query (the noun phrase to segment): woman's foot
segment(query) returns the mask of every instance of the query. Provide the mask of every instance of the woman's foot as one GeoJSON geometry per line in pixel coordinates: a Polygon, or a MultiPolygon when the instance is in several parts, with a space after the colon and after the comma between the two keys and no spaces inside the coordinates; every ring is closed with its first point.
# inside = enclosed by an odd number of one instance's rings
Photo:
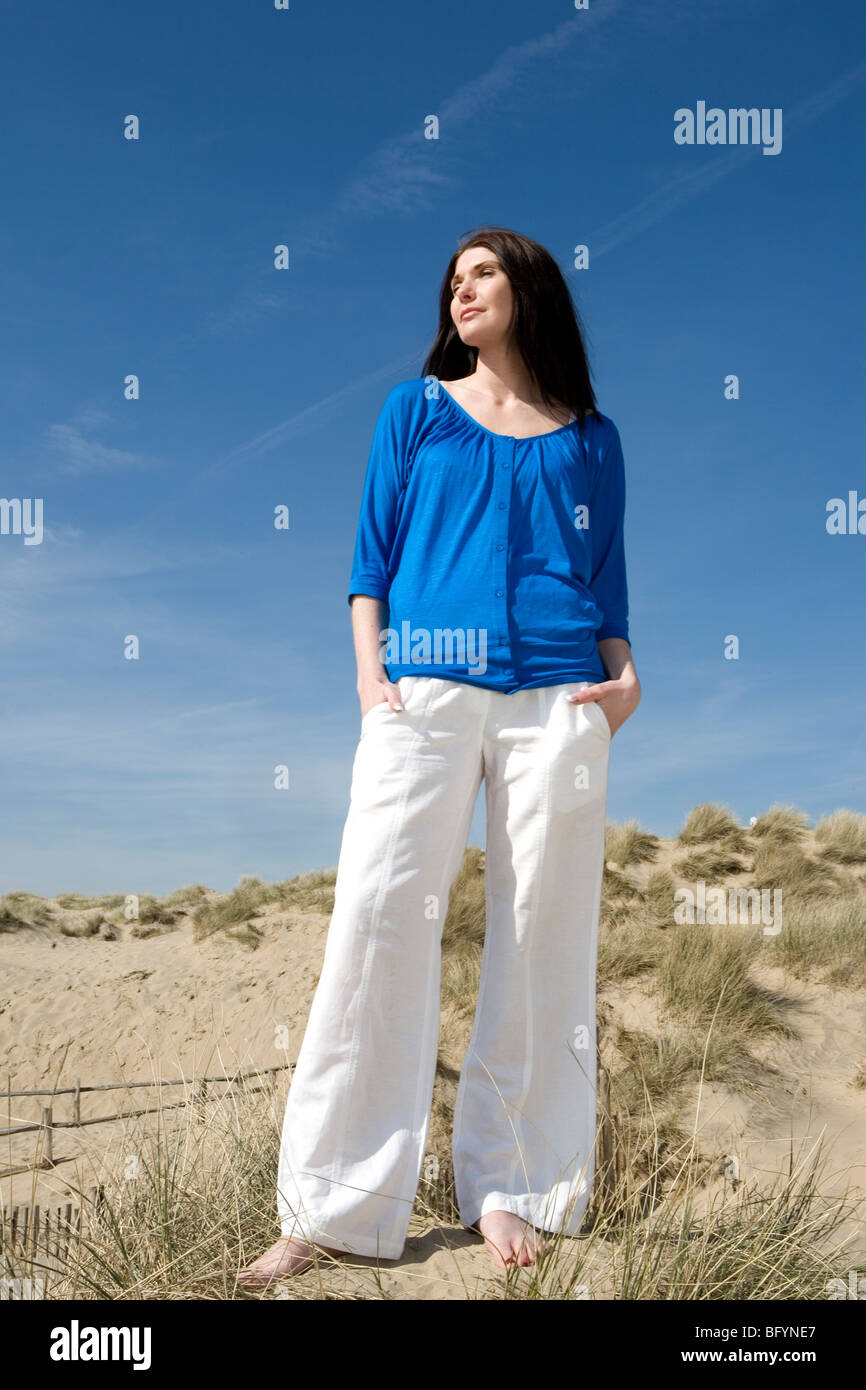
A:
{"type": "Polygon", "coordinates": [[[313,1246],[301,1239],[281,1237],[261,1256],[239,1273],[237,1282],[243,1287],[263,1287],[280,1278],[304,1273],[314,1262],[313,1249],[318,1250],[333,1256],[344,1255],[344,1251],[321,1246],[313,1246]]]}
{"type": "Polygon", "coordinates": [[[494,1264],[501,1268],[530,1265],[551,1248],[551,1242],[544,1239],[525,1221],[509,1211],[499,1210],[483,1214],[472,1228],[480,1232],[493,1255],[494,1264]]]}

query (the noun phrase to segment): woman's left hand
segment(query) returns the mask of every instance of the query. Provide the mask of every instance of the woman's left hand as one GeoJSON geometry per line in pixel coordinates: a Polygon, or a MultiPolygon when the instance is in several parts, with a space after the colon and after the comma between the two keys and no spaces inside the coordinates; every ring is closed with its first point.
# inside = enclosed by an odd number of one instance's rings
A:
{"type": "Polygon", "coordinates": [[[598,682],[587,687],[583,690],[571,693],[566,698],[575,703],[583,703],[595,701],[602,710],[610,728],[612,737],[626,720],[632,715],[640,702],[641,694],[641,686],[636,676],[625,676],[618,679],[598,682]]]}

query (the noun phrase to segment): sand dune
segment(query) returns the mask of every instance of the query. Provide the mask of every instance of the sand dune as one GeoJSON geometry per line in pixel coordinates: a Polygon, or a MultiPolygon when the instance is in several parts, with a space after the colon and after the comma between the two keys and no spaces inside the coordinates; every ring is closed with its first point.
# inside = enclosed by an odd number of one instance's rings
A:
{"type": "MultiPolygon", "coordinates": [[[[72,935],[89,916],[45,899],[38,922],[7,923],[0,933],[0,1044],[4,1090],[70,1085],[76,1077],[88,1084],[196,1076],[284,1064],[296,1057],[321,963],[329,913],[269,904],[257,916],[260,937],[255,947],[221,932],[197,941],[190,916],[181,914],[173,925],[143,938],[121,919],[94,935],[72,935]]],[[[862,1082],[866,1012],[866,991],[804,982],[783,969],[761,965],[760,980],[789,998],[798,1037],[761,1043],[756,1050],[768,1068],[759,1092],[752,1096],[716,1083],[703,1086],[699,1138],[706,1153],[738,1154],[747,1172],[771,1174],[784,1164],[792,1134],[798,1143],[821,1134],[832,1152],[831,1172],[845,1173],[844,1184],[866,1193],[866,1107],[862,1082]]],[[[494,1297],[497,1277],[478,1238],[457,1227],[444,1228],[415,1220],[403,1260],[383,1267],[377,1277],[387,1296],[412,1299],[494,1297]]],[[[57,1133],[54,1140],[55,1159],[76,1156],[79,1164],[3,1177],[3,1203],[64,1201],[68,1174],[98,1177],[118,1126],[112,1123],[57,1133]]],[[[661,1027],[654,995],[639,981],[599,991],[599,1008],[608,1019],[653,1035],[661,1027]]],[[[108,1092],[83,1096],[82,1116],[106,1115],[141,1104],[145,1092],[108,1092]]],[[[375,1262],[359,1260],[324,1276],[334,1291],[363,1291],[375,1262]]],[[[468,1022],[444,1011],[442,1052],[457,1066],[468,1037],[468,1022]]],[[[0,1168],[7,1171],[32,1159],[34,1134],[5,1139],[0,1168]]],[[[19,1098],[10,1103],[5,1126],[39,1118],[42,1099],[19,1098]]],[[[863,1224],[851,1223],[851,1265],[866,1263],[863,1224]]],[[[54,1099],[54,1120],[72,1118],[70,1097],[54,1099]]],[[[694,1121],[697,1086],[684,1100],[683,1117],[689,1129],[694,1121]]],[[[657,863],[670,863],[674,845],[661,841],[657,863]]],[[[277,1081],[281,1097],[288,1086],[288,1072],[277,1081]]]]}

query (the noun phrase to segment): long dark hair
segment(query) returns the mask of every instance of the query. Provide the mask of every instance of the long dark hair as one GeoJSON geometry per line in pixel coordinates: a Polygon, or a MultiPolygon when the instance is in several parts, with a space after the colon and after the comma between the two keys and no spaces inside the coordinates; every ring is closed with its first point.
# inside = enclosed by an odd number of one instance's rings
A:
{"type": "Polygon", "coordinates": [[[439,328],[423,367],[422,376],[433,375],[443,380],[458,380],[474,371],[478,354],[477,348],[463,344],[451,317],[451,281],[458,257],[468,249],[480,245],[494,252],[509,280],[515,303],[511,332],[543,402],[553,408],[559,401],[567,405],[582,423],[586,411],[598,412],[579,316],[557,261],[541,244],[508,228],[482,227],[464,235],[450,259],[442,281],[439,298],[439,328]]]}

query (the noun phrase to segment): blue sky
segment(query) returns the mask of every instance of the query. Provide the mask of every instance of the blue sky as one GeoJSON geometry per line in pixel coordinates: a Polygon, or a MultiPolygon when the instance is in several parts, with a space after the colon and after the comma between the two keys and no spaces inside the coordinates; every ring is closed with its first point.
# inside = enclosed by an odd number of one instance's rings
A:
{"type": "MultiPolygon", "coordinates": [[[[842,805],[864,811],[864,535],[827,535],[827,500],[864,495],[864,11],[844,0],[735,0],[656,4],[593,0],[587,11],[562,3],[317,4],[296,0],[283,12],[267,1],[72,5],[53,1],[6,10],[1,60],[3,217],[0,221],[3,464],[0,497],[44,499],[43,543],[0,534],[1,890],[163,893],[196,880],[226,891],[248,872],[273,880],[336,863],[360,721],[347,592],[363,475],[376,417],[392,384],[418,375],[435,330],[438,284],[458,236],[482,222],[510,226],[544,243],[560,261],[584,322],[599,407],[618,424],[625,454],[631,634],[644,700],[613,742],[607,814],[674,835],[696,802],[726,802],[744,822],[777,801],[799,804],[813,819],[842,805]],[[783,109],[783,149],[674,143],[674,111],[697,105],[783,109]],[[290,270],[273,269],[275,244],[290,246],[290,270]],[[572,247],[589,245],[589,270],[572,268],[572,247]],[[740,660],[723,659],[726,634],[740,636],[740,660]],[[123,399],[127,373],[141,378],[140,400],[123,399]],[[289,531],[273,530],[273,508],[290,507],[289,531]],[[289,765],[290,790],[274,790],[273,768],[289,765]],[[123,659],[126,634],[139,635],[140,660],[123,659]],[[122,138],[128,114],[140,117],[140,140],[122,138]],[[740,399],[723,398],[727,374],[739,376],[740,399]],[[423,138],[429,114],[439,116],[440,139],[423,138]]],[[[484,843],[483,788],[469,840],[484,843]]]]}

